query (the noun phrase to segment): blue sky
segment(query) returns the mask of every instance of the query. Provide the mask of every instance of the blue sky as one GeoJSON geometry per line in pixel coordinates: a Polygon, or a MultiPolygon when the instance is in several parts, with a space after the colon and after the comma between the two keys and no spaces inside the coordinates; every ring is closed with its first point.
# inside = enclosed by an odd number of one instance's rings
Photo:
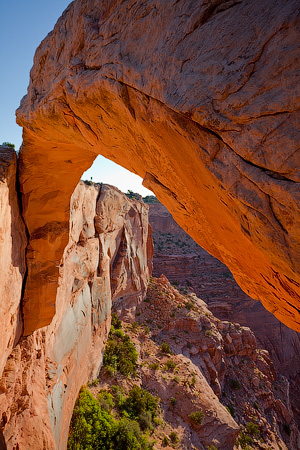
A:
{"type": "MultiPolygon", "coordinates": [[[[29,82],[29,73],[33,63],[33,57],[36,49],[42,40],[53,28],[58,18],[70,2],[66,0],[1,0],[0,7],[1,26],[0,31],[0,58],[1,62],[0,79],[0,143],[6,141],[14,143],[18,150],[22,141],[22,130],[15,122],[15,111],[18,107],[21,99],[26,93],[29,82]]],[[[93,177],[93,180],[115,185],[125,192],[130,189],[143,195],[151,193],[142,186],[140,177],[133,174],[102,157],[98,157],[91,168],[83,176],[84,180],[93,177]]]]}

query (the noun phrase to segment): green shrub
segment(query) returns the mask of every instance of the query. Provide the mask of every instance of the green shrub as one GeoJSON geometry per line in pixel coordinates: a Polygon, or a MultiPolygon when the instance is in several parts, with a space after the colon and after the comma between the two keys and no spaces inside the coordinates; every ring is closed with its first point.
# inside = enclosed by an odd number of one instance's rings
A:
{"type": "Polygon", "coordinates": [[[175,444],[179,442],[179,438],[177,433],[174,431],[172,431],[169,435],[170,439],[173,444],[175,444]]]}
{"type": "Polygon", "coordinates": [[[160,346],[160,349],[162,353],[171,354],[171,350],[169,345],[167,343],[163,342],[160,346]]]}
{"type": "Polygon", "coordinates": [[[174,407],[175,407],[177,403],[177,399],[175,397],[171,397],[170,402],[173,408],[174,407]]]}
{"type": "Polygon", "coordinates": [[[256,424],[252,422],[248,422],[246,425],[246,429],[248,433],[252,436],[255,436],[259,434],[260,432],[259,426],[256,424]]]}
{"type": "Polygon", "coordinates": [[[112,374],[117,371],[126,376],[133,374],[136,368],[136,363],[138,358],[138,354],[133,344],[130,340],[129,336],[120,334],[118,330],[115,332],[111,332],[108,342],[107,342],[104,354],[103,363],[109,371],[112,374]]]}
{"type": "Polygon", "coordinates": [[[237,440],[243,450],[245,450],[247,447],[252,445],[253,444],[253,440],[252,437],[247,434],[243,431],[241,431],[239,435],[238,440],[237,440]]]}
{"type": "Polygon", "coordinates": [[[212,335],[212,330],[206,330],[204,334],[205,334],[206,337],[211,337],[212,335]]]}
{"type": "Polygon", "coordinates": [[[15,144],[13,144],[9,142],[3,142],[2,145],[8,147],[15,149],[15,144]]]}
{"type": "Polygon", "coordinates": [[[169,359],[165,364],[164,366],[165,370],[169,370],[173,371],[176,366],[176,363],[171,359],[169,359]]]}
{"type": "Polygon", "coordinates": [[[195,424],[197,425],[201,425],[203,423],[205,416],[205,414],[201,411],[203,410],[199,410],[195,412],[192,412],[189,416],[190,420],[195,424]]]}
{"type": "Polygon", "coordinates": [[[122,323],[120,319],[118,317],[116,313],[112,313],[111,320],[111,324],[114,328],[115,329],[121,329],[122,327],[122,323]]]}
{"type": "Polygon", "coordinates": [[[153,363],[151,363],[149,364],[149,368],[153,370],[158,370],[159,368],[159,363],[157,362],[153,363]]]}
{"type": "Polygon", "coordinates": [[[233,405],[232,404],[228,404],[230,405],[226,406],[226,408],[228,411],[232,416],[233,417],[234,417],[235,411],[235,409],[233,405]]]}
{"type": "Polygon", "coordinates": [[[110,414],[103,410],[96,399],[85,389],[82,389],[76,402],[71,421],[69,433],[69,438],[67,446],[68,450],[97,450],[114,449],[113,444],[113,438],[116,432],[117,424],[110,414]]]}
{"type": "Polygon", "coordinates": [[[150,444],[141,432],[140,428],[137,422],[130,420],[126,418],[122,418],[118,423],[116,432],[114,436],[114,450],[147,450],[153,448],[152,444],[150,444]]]}
{"type": "Polygon", "coordinates": [[[168,446],[169,444],[169,438],[168,440],[167,436],[164,436],[163,440],[162,441],[162,445],[164,446],[168,446]]]}
{"type": "Polygon", "coordinates": [[[190,301],[186,301],[185,304],[185,308],[187,308],[189,310],[193,310],[194,308],[194,306],[192,302],[190,301]]]}
{"type": "Polygon", "coordinates": [[[149,195],[145,197],[143,197],[143,199],[144,203],[153,204],[158,204],[160,203],[158,199],[153,195],[149,195]]]}
{"type": "Polygon", "coordinates": [[[152,427],[152,415],[150,411],[142,411],[138,417],[137,420],[139,424],[142,431],[153,428],[152,427]]]}
{"type": "MultiPolygon", "coordinates": [[[[69,437],[67,447],[68,450],[149,450],[153,448],[153,444],[149,442],[142,432],[138,422],[127,417],[121,417],[119,420],[115,418],[101,406],[102,399],[106,400],[111,406],[114,402],[111,395],[106,390],[101,391],[97,401],[87,389],[82,389],[75,405],[69,431],[69,437]]],[[[142,429],[146,429],[151,427],[151,412],[143,412],[139,418],[142,429]]],[[[112,389],[115,395],[120,394],[124,391],[116,386],[115,386],[112,389]]]]}
{"type": "Polygon", "coordinates": [[[133,331],[137,330],[137,329],[139,326],[138,322],[134,321],[135,322],[132,322],[131,326],[133,331]]]}
{"type": "Polygon", "coordinates": [[[190,381],[190,385],[194,386],[196,383],[196,378],[194,373],[193,372],[192,377],[190,381]]]}
{"type": "Polygon", "coordinates": [[[230,379],[230,383],[229,381],[231,389],[233,389],[237,390],[241,388],[241,386],[238,380],[232,379],[230,379]]]}
{"type": "Polygon", "coordinates": [[[98,401],[100,405],[105,411],[110,412],[114,407],[114,399],[113,395],[106,390],[105,391],[104,389],[100,391],[97,397],[98,401]]]}
{"type": "Polygon", "coordinates": [[[147,391],[136,385],[130,390],[130,391],[128,396],[122,405],[122,409],[126,411],[130,418],[134,419],[138,419],[142,413],[149,411],[151,414],[151,419],[153,419],[156,415],[158,403],[158,398],[154,397],[147,391]]]}

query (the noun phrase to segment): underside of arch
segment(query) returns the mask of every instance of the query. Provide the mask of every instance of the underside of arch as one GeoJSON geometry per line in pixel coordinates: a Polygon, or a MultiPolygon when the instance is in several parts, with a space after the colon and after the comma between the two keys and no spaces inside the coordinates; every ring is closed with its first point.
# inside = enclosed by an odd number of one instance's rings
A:
{"type": "Polygon", "coordinates": [[[26,335],[50,323],[54,315],[60,260],[68,238],[70,197],[79,179],[97,155],[101,154],[142,177],[145,184],[170,211],[175,219],[198,243],[228,266],[239,284],[251,297],[261,300],[265,307],[288,326],[300,331],[299,170],[299,84],[297,80],[299,53],[299,20],[297,0],[252,2],[213,1],[209,8],[206,2],[176,2],[172,5],[165,1],[125,2],[118,0],[107,2],[74,0],[36,52],[28,93],[17,112],[18,123],[24,128],[20,162],[20,181],[23,198],[23,209],[30,239],[27,254],[28,273],[23,302],[26,335]]]}

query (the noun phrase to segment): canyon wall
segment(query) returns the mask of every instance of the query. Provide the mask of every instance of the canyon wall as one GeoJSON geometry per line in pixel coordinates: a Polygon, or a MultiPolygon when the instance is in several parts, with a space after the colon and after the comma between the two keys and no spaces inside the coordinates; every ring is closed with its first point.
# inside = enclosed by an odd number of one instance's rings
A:
{"type": "Polygon", "coordinates": [[[227,265],[244,291],[255,299],[260,299],[265,307],[281,321],[295,330],[300,330],[299,222],[299,85],[298,81],[299,41],[299,5],[297,0],[255,0],[248,2],[228,0],[170,2],[149,0],[143,2],[114,0],[106,2],[74,0],[36,51],[28,92],[17,113],[18,123],[24,128],[20,174],[24,214],[29,236],[27,255],[28,274],[24,297],[25,335],[50,323],[55,314],[55,303],[60,260],[68,240],[68,207],[70,197],[81,175],[91,164],[97,154],[102,154],[142,177],[145,183],[171,212],[176,220],[200,245],[227,265]]]}
{"type": "Polygon", "coordinates": [[[170,281],[180,286],[181,290],[191,291],[207,303],[208,307],[219,319],[249,327],[254,332],[259,348],[268,350],[278,373],[288,378],[290,384],[291,402],[295,418],[300,427],[300,395],[298,382],[300,375],[300,335],[277,320],[274,316],[264,309],[261,303],[250,298],[239,288],[228,269],[223,264],[200,247],[179,227],[165,207],[161,204],[151,204],[149,211],[149,221],[151,225],[154,243],[153,275],[158,277],[162,274],[166,275],[170,281]]]}
{"type": "Polygon", "coordinates": [[[0,145],[0,272],[1,276],[0,289],[0,314],[1,318],[0,341],[0,376],[6,361],[6,360],[12,349],[21,336],[23,329],[20,307],[20,302],[24,277],[26,272],[25,255],[25,251],[27,243],[27,238],[25,228],[20,211],[16,182],[17,166],[17,157],[15,151],[11,148],[0,145]]]}
{"type": "MultiPolygon", "coordinates": [[[[24,337],[17,343],[17,338],[3,354],[4,368],[0,382],[0,423],[4,441],[3,448],[10,450],[26,450],[30,448],[38,450],[66,449],[69,423],[77,395],[82,384],[96,377],[101,366],[104,347],[110,326],[110,313],[112,302],[124,297],[124,313],[130,313],[144,297],[150,275],[148,262],[152,257],[153,249],[151,236],[148,232],[148,207],[140,202],[129,199],[117,189],[106,185],[85,185],[82,181],[76,188],[71,198],[69,240],[59,265],[59,275],[56,299],[56,313],[50,325],[36,331],[30,336],[24,337]]],[[[13,227],[14,231],[13,239],[18,248],[12,258],[6,252],[6,265],[18,269],[20,283],[10,284],[2,298],[3,308],[19,311],[24,264],[24,242],[19,241],[17,233],[25,233],[22,221],[15,220],[13,227]]],[[[8,196],[6,188],[0,202],[3,209],[9,211],[9,200],[15,208],[14,215],[19,219],[16,191],[12,190],[8,196]]],[[[16,157],[11,151],[7,171],[9,177],[2,180],[6,187],[15,177],[16,157]]],[[[0,331],[7,341],[15,331],[13,319],[10,334],[6,334],[6,326],[0,331]]],[[[6,246],[11,243],[8,232],[6,246]]]]}

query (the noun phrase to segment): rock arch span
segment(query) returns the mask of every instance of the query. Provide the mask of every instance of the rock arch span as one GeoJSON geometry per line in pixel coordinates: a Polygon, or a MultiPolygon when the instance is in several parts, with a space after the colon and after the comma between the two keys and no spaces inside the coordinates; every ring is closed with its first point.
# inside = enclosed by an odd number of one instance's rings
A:
{"type": "Polygon", "coordinates": [[[70,197],[81,175],[91,164],[97,154],[101,154],[143,177],[145,186],[151,189],[171,212],[176,220],[198,243],[228,266],[239,284],[250,296],[261,300],[267,309],[288,326],[300,331],[299,220],[299,70],[299,6],[297,0],[236,1],[214,0],[210,2],[148,0],[144,2],[114,0],[106,1],[74,0],[36,51],[28,92],[17,112],[17,121],[24,128],[20,162],[20,177],[24,214],[30,238],[27,254],[28,273],[24,296],[25,335],[50,323],[55,313],[55,301],[60,260],[67,241],[70,197]]]}

